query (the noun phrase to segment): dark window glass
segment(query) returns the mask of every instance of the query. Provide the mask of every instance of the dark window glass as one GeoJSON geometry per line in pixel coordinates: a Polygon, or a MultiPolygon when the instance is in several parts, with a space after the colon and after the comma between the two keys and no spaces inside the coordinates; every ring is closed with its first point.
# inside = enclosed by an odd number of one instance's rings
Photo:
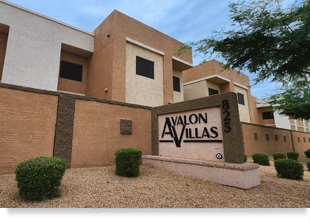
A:
{"type": "Polygon", "coordinates": [[[283,136],[284,140],[285,143],[286,141],[286,136],[283,136]]]}
{"type": "Polygon", "coordinates": [[[270,138],[269,134],[266,134],[266,140],[269,141],[270,139],[270,138]]]}
{"type": "Polygon", "coordinates": [[[182,91],[180,89],[180,78],[173,76],[173,90],[177,92],[178,92],[182,91]]]}
{"type": "Polygon", "coordinates": [[[136,74],[142,76],[149,78],[154,79],[154,62],[147,60],[143,58],[137,56],[136,59],[136,74]]]}
{"type": "Polygon", "coordinates": [[[306,142],[306,138],[304,136],[303,138],[304,142],[306,142]]]}
{"type": "Polygon", "coordinates": [[[258,135],[255,131],[254,136],[254,140],[256,140],[257,142],[258,138],[258,135]]]}
{"type": "Polygon", "coordinates": [[[278,135],[275,135],[275,141],[278,141],[278,135]]]}
{"type": "Polygon", "coordinates": [[[300,137],[297,137],[298,141],[299,143],[300,141],[300,137]]]}
{"type": "Polygon", "coordinates": [[[82,78],[83,66],[78,64],[71,63],[66,61],[61,61],[60,70],[60,72],[59,77],[71,80],[82,82],[82,78]]]}
{"type": "Polygon", "coordinates": [[[244,99],[244,95],[240,93],[237,93],[238,103],[244,105],[245,105],[244,99]]]}
{"type": "Polygon", "coordinates": [[[219,94],[219,91],[211,88],[208,88],[209,96],[219,94]]]}
{"type": "Polygon", "coordinates": [[[274,119],[274,117],[273,112],[269,111],[271,112],[262,112],[262,116],[263,120],[268,119],[274,119]]]}

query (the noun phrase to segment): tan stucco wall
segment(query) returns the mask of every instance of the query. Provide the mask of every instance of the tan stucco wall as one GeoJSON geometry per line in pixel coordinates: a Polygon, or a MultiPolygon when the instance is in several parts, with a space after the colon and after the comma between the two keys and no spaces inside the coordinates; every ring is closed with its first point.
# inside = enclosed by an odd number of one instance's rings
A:
{"type": "Polygon", "coordinates": [[[126,51],[126,103],[131,103],[149,106],[158,106],[164,104],[163,80],[163,56],[137,46],[127,42],[126,51]],[[136,74],[136,55],[150,61],[154,62],[154,79],[142,76],[136,74]]]}
{"type": "Polygon", "coordinates": [[[101,103],[93,101],[76,100],[75,111],[74,128],[72,148],[72,156],[71,167],[94,166],[114,165],[115,151],[121,148],[136,148],[141,149],[143,154],[151,154],[151,111],[147,109],[134,108],[126,106],[116,105],[105,103],[101,103]],[[132,120],[132,135],[120,134],[120,119],[127,119],[132,120]]]}
{"type": "Polygon", "coordinates": [[[0,158],[0,173],[12,173],[20,162],[38,156],[52,156],[53,154],[54,139],[58,97],[49,95],[40,94],[8,89],[4,88],[0,88],[0,110],[1,114],[0,119],[0,147],[1,151],[0,158]]]}
{"type": "Polygon", "coordinates": [[[7,44],[6,51],[5,61],[2,74],[2,83],[17,85],[33,88],[53,91],[57,91],[61,48],[63,44],[67,45],[71,47],[78,48],[81,53],[88,56],[93,52],[94,40],[93,34],[86,32],[44,16],[12,4],[7,1],[0,1],[0,23],[10,27],[7,44]]]}
{"type": "Polygon", "coordinates": [[[262,152],[272,156],[272,154],[276,152],[280,152],[284,153],[293,151],[293,148],[291,140],[291,134],[289,130],[280,129],[272,128],[265,126],[249,124],[242,123],[242,127],[244,143],[245,153],[249,156],[255,153],[262,152]],[[258,140],[254,140],[254,133],[257,133],[258,140]],[[270,139],[268,142],[266,139],[266,134],[269,134],[270,139]],[[278,141],[275,140],[275,135],[278,135],[278,141]],[[284,140],[284,136],[286,136],[286,143],[284,140]]]}
{"type": "Polygon", "coordinates": [[[250,123],[250,113],[249,106],[248,95],[248,91],[245,89],[235,85],[234,88],[234,92],[236,93],[240,93],[244,95],[244,105],[240,104],[238,104],[239,111],[240,121],[250,123]]]}
{"type": "MultiPolygon", "coordinates": [[[[163,81],[164,103],[173,100],[174,96],[173,91],[173,69],[172,58],[182,45],[184,44],[144,24],[126,15],[114,10],[104,22],[96,28],[94,32],[95,36],[95,48],[89,66],[89,78],[87,88],[88,94],[94,97],[109,99],[125,102],[126,98],[126,37],[160,51],[164,52],[163,61],[163,81]],[[108,93],[104,92],[104,88],[108,88],[108,93]]],[[[179,58],[187,62],[192,63],[192,55],[184,54],[177,58],[179,58]]]]}
{"type": "Polygon", "coordinates": [[[3,68],[5,56],[7,42],[8,36],[7,34],[3,33],[0,32],[0,80],[1,82],[3,68]]]}
{"type": "Polygon", "coordinates": [[[309,140],[310,136],[310,133],[301,132],[293,131],[292,131],[294,143],[295,151],[301,155],[305,155],[304,152],[309,149],[310,149],[310,144],[309,140]],[[298,143],[298,136],[300,141],[298,143]],[[305,137],[305,142],[304,140],[305,137]]]}
{"type": "Polygon", "coordinates": [[[60,91],[64,91],[82,94],[85,94],[86,91],[87,77],[88,59],[84,57],[67,52],[63,51],[61,53],[61,60],[81,65],[83,66],[82,81],[82,82],[75,81],[62,78],[59,77],[58,82],[58,86],[57,90],[60,91]]]}
{"type": "Polygon", "coordinates": [[[175,76],[179,78],[180,80],[180,92],[178,92],[174,91],[174,98],[173,102],[176,103],[176,102],[180,102],[184,101],[184,90],[182,84],[183,86],[183,79],[182,72],[178,70],[175,70],[174,68],[173,72],[173,76],[175,76]]]}
{"type": "Polygon", "coordinates": [[[206,81],[204,80],[201,81],[185,85],[184,86],[184,100],[191,100],[207,96],[208,95],[208,91],[206,81]]]}
{"type": "Polygon", "coordinates": [[[209,95],[209,90],[208,89],[210,88],[216,90],[218,90],[220,94],[221,90],[220,89],[220,85],[213,83],[207,80],[206,82],[207,90],[207,94],[209,97],[210,93],[209,95]]]}

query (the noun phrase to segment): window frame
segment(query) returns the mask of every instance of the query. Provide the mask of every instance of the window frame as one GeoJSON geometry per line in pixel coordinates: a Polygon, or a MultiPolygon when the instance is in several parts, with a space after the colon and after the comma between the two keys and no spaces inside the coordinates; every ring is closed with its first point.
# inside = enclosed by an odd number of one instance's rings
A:
{"type": "Polygon", "coordinates": [[[245,103],[244,94],[242,93],[237,92],[237,94],[238,104],[245,105],[245,103]]]}
{"type": "Polygon", "coordinates": [[[218,90],[208,87],[208,92],[209,96],[214,95],[215,95],[219,94],[219,90],[218,90]],[[216,94],[215,92],[216,90],[216,94]]]}
{"type": "Polygon", "coordinates": [[[78,82],[82,82],[83,80],[83,70],[84,68],[82,64],[80,64],[64,60],[62,60],[60,61],[59,74],[59,78],[70,80],[78,82]],[[78,73],[76,72],[73,71],[78,71],[78,73]],[[71,70],[70,68],[71,65],[71,70]],[[71,72],[72,71],[74,72],[71,72]]]}
{"type": "Polygon", "coordinates": [[[181,82],[180,78],[176,76],[173,76],[173,91],[177,92],[181,92],[181,86],[180,82],[181,82]]]}
{"type": "Polygon", "coordinates": [[[150,79],[154,79],[155,78],[154,73],[154,62],[152,61],[139,56],[136,56],[136,75],[142,76],[150,79]]]}

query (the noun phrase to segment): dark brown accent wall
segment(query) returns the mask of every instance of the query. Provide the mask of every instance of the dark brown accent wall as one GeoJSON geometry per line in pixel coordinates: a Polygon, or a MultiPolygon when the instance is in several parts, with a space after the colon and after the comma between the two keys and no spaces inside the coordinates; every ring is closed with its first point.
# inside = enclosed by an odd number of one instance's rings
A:
{"type": "Polygon", "coordinates": [[[65,95],[60,95],[59,97],[57,115],[57,121],[55,131],[55,136],[53,156],[56,157],[60,157],[66,160],[67,162],[67,167],[70,167],[71,163],[72,143],[73,131],[73,127],[75,107],[75,98],[65,95]]]}

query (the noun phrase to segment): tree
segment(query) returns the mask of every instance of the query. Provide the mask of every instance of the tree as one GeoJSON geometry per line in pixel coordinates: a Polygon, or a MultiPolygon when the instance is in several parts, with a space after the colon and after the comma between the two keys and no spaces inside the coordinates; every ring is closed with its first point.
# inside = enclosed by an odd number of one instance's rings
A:
{"type": "Polygon", "coordinates": [[[273,111],[277,111],[281,114],[289,116],[295,119],[304,119],[308,121],[310,120],[310,82],[294,82],[281,88],[279,93],[270,97],[268,103],[273,106],[273,111]]]}
{"type": "Polygon", "coordinates": [[[179,53],[186,52],[189,47],[195,48],[194,52],[202,54],[205,61],[214,57],[219,56],[224,59],[224,69],[232,68],[239,71],[246,70],[257,75],[253,82],[257,83],[269,79],[280,82],[284,84],[279,94],[271,97],[270,102],[275,110],[282,114],[295,118],[300,118],[309,120],[310,116],[310,88],[309,84],[310,78],[310,0],[297,0],[284,8],[284,0],[239,0],[238,2],[229,4],[231,14],[230,19],[232,23],[233,30],[226,31],[222,30],[214,32],[214,36],[194,42],[192,42],[180,49],[179,53]]]}
{"type": "Polygon", "coordinates": [[[180,50],[181,54],[188,47],[193,47],[195,52],[202,54],[206,60],[219,55],[225,60],[224,68],[232,68],[241,71],[245,69],[252,73],[256,73],[255,83],[268,79],[275,81],[290,81],[310,77],[310,0],[303,0],[295,1],[291,6],[284,8],[282,0],[243,0],[236,3],[229,4],[231,14],[230,18],[234,29],[229,31],[216,31],[214,36],[190,43],[180,50]]]}

